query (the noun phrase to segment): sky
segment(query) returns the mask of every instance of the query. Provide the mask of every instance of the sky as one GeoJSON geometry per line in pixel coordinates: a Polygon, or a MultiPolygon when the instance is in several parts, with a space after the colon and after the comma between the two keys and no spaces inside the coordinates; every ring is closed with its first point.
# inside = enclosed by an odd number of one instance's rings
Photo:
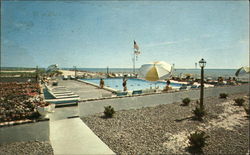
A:
{"type": "Polygon", "coordinates": [[[104,68],[108,66],[111,68],[132,68],[133,48],[134,40],[136,40],[141,52],[136,62],[137,69],[143,64],[155,61],[164,61],[170,64],[174,64],[176,68],[194,68],[196,63],[203,57],[207,63],[206,68],[234,69],[243,66],[249,65],[249,1],[55,1],[1,1],[1,67],[47,67],[52,64],[57,64],[61,67],[71,67],[76,66],[80,68],[104,68]]]}

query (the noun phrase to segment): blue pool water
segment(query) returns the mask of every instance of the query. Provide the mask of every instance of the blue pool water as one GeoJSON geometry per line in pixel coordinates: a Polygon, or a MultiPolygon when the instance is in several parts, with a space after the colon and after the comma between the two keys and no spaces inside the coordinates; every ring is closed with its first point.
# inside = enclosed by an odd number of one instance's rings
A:
{"type": "MultiPolygon", "coordinates": [[[[160,81],[154,82],[147,81],[140,79],[127,79],[127,89],[130,90],[141,90],[153,88],[158,87],[162,89],[166,86],[166,82],[158,82],[160,81]]],[[[103,79],[105,83],[105,86],[108,87],[118,90],[123,90],[123,85],[122,87],[123,79],[121,78],[106,78],[108,79],[103,79]]],[[[99,85],[100,81],[100,79],[81,79],[81,80],[99,85]]],[[[172,83],[169,85],[174,88],[178,88],[182,86],[180,85],[182,84],[172,83]]]]}

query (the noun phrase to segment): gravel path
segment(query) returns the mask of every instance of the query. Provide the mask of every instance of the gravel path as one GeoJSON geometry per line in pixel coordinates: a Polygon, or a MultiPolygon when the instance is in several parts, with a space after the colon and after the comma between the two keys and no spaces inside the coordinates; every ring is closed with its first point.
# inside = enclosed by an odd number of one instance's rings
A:
{"type": "Polygon", "coordinates": [[[7,144],[0,145],[0,155],[11,155],[15,154],[22,155],[28,155],[26,154],[33,155],[53,155],[53,150],[51,146],[50,142],[46,141],[42,142],[36,141],[33,141],[29,142],[18,142],[7,144]]]}
{"type": "Polygon", "coordinates": [[[244,127],[240,127],[235,130],[237,131],[227,130],[223,128],[219,128],[212,130],[208,130],[208,132],[206,134],[210,136],[208,139],[208,145],[204,147],[204,149],[203,151],[207,154],[221,154],[242,155],[246,155],[247,152],[249,148],[248,139],[249,141],[249,134],[248,136],[249,130],[249,126],[247,125],[242,126],[244,127]]]}
{"type": "MultiPolygon", "coordinates": [[[[193,100],[189,106],[181,106],[181,103],[176,103],[145,108],[137,110],[117,111],[113,118],[107,119],[102,118],[103,114],[102,113],[87,117],[83,117],[82,120],[115,152],[121,154],[168,154],[172,153],[177,154],[188,154],[186,148],[188,145],[188,141],[187,136],[192,132],[199,128],[204,130],[210,137],[208,141],[208,146],[204,147],[204,152],[213,154],[217,153],[246,153],[248,146],[248,119],[244,116],[245,114],[243,108],[230,104],[234,98],[246,96],[246,94],[237,94],[229,96],[229,99],[219,99],[216,97],[206,98],[203,102],[208,113],[203,122],[195,121],[192,118],[192,111],[197,104],[193,100]],[[231,123],[230,129],[226,128],[222,125],[226,120],[227,122],[225,112],[233,116],[242,117],[240,120],[242,125],[238,123],[231,123]],[[233,107],[232,109],[239,109],[237,110],[232,110],[228,113],[228,107],[233,107]],[[220,127],[216,127],[219,123],[220,127]]],[[[232,119],[231,121],[240,121],[237,119],[232,119]]]]}

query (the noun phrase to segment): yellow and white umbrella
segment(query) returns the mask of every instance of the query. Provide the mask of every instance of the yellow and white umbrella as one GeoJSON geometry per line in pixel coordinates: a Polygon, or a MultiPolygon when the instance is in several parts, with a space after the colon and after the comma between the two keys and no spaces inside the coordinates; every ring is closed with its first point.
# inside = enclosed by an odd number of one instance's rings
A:
{"type": "Polygon", "coordinates": [[[250,67],[246,66],[244,67],[242,67],[237,70],[235,74],[237,76],[243,76],[250,73],[250,67]]]}
{"type": "Polygon", "coordinates": [[[165,62],[161,61],[156,61],[158,62],[154,62],[142,65],[140,69],[139,70],[139,77],[149,81],[154,81],[163,80],[168,78],[172,75],[173,67],[169,64],[165,62]]]}

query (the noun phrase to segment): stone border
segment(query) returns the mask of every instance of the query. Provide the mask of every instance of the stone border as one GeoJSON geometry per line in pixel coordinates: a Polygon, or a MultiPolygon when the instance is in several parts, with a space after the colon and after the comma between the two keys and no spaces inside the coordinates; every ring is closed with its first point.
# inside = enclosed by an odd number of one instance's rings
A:
{"type": "Polygon", "coordinates": [[[10,143],[14,142],[25,141],[36,141],[34,140],[43,141],[49,141],[50,129],[49,124],[49,120],[47,119],[48,120],[31,123],[32,122],[26,123],[28,122],[19,125],[15,125],[2,127],[0,129],[0,144],[10,143]]]}
{"type": "MultiPolygon", "coordinates": [[[[135,96],[118,97],[106,99],[94,99],[85,101],[81,101],[78,103],[79,111],[79,116],[86,116],[105,111],[104,110],[104,106],[106,106],[111,105],[116,111],[121,110],[138,109],[144,107],[149,107],[156,106],[162,104],[170,104],[176,102],[181,102],[184,98],[188,97],[192,100],[198,100],[200,96],[200,89],[190,89],[192,90],[187,90],[176,92],[167,93],[147,94],[135,96]]],[[[234,86],[220,87],[206,88],[204,91],[204,97],[220,96],[218,95],[221,93],[225,93],[232,94],[245,92],[249,92],[249,86],[250,85],[246,84],[244,85],[234,86]]]]}

